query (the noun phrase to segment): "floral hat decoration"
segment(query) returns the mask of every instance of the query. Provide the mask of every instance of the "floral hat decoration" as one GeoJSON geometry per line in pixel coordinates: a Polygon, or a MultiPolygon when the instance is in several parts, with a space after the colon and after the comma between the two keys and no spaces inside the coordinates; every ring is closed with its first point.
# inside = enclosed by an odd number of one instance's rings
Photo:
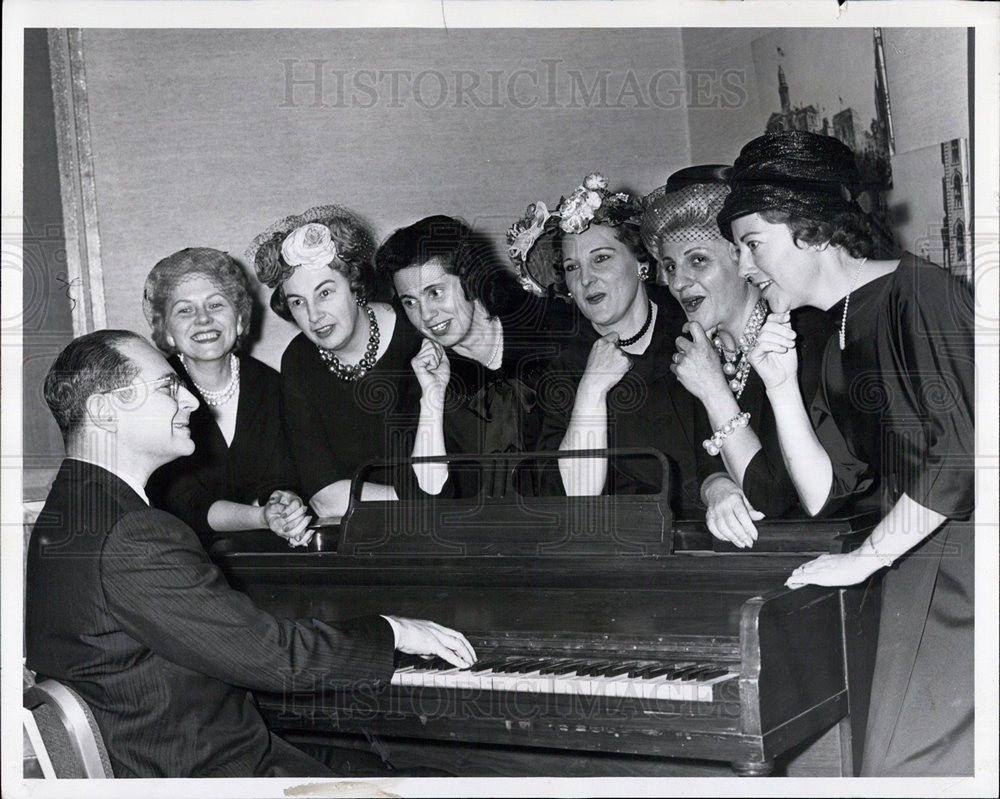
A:
{"type": "Polygon", "coordinates": [[[375,251],[374,239],[363,221],[350,210],[338,205],[315,206],[300,214],[285,217],[272,224],[252,241],[245,253],[248,262],[254,266],[259,280],[274,289],[297,268],[318,269],[328,267],[336,258],[345,263],[369,262],[375,251]],[[347,224],[352,231],[352,243],[349,247],[343,242],[334,241],[330,225],[339,221],[347,224]]]}
{"type": "Polygon", "coordinates": [[[507,231],[508,254],[523,288],[537,294],[546,294],[544,283],[553,284],[559,293],[566,293],[557,264],[558,256],[555,234],[557,230],[571,234],[583,233],[592,224],[617,226],[627,221],[636,221],[642,209],[639,199],[626,192],[611,193],[608,189],[608,180],[601,174],[596,172],[588,175],[580,186],[567,196],[561,197],[556,211],[550,213],[543,202],[529,204],[525,215],[513,224],[507,231]]]}

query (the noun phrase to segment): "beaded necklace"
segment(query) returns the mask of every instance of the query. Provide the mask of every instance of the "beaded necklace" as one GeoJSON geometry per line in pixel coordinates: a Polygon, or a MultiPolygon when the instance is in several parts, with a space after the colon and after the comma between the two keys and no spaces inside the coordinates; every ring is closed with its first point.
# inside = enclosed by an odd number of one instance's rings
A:
{"type": "Polygon", "coordinates": [[[756,304],[738,341],[739,355],[738,364],[736,353],[725,349],[720,337],[716,336],[713,343],[725,361],[723,368],[724,373],[731,378],[728,385],[738,400],[741,396],[749,376],[751,366],[748,356],[749,351],[754,347],[767,314],[767,305],[765,299],[760,299],[756,304]]]}
{"type": "Polygon", "coordinates": [[[363,303],[362,307],[366,310],[370,326],[369,338],[365,353],[357,365],[344,365],[333,350],[318,347],[320,357],[326,364],[330,372],[340,379],[349,382],[353,382],[362,378],[375,364],[379,346],[380,338],[379,328],[374,309],[369,303],[363,303]]]}
{"type": "Polygon", "coordinates": [[[640,340],[646,333],[651,323],[652,317],[653,305],[651,300],[647,299],[647,316],[644,323],[638,332],[633,337],[619,339],[617,343],[619,348],[629,346],[640,340]]]}

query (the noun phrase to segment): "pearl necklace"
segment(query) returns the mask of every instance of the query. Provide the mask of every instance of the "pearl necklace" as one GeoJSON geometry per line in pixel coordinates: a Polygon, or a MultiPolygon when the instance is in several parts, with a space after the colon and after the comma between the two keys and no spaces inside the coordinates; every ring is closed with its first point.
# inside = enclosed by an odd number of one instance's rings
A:
{"type": "Polygon", "coordinates": [[[485,363],[486,369],[492,369],[492,365],[500,352],[503,344],[503,329],[501,323],[496,343],[489,358],[485,363]]]}
{"type": "Polygon", "coordinates": [[[716,336],[713,343],[725,361],[723,368],[724,373],[731,378],[728,385],[736,398],[740,398],[747,382],[751,366],[748,356],[749,351],[754,347],[767,314],[767,305],[765,299],[760,299],[756,304],[738,341],[740,355],[738,364],[736,364],[737,355],[726,350],[720,337],[716,336]]]}
{"type": "Polygon", "coordinates": [[[224,405],[238,392],[240,384],[240,361],[234,354],[230,352],[230,377],[228,382],[221,390],[215,391],[208,390],[197,382],[193,377],[187,363],[185,356],[181,352],[180,359],[192,382],[206,404],[213,407],[224,405]]]}
{"type": "Polygon", "coordinates": [[[852,281],[851,287],[845,298],[841,325],[839,333],[839,347],[842,352],[846,348],[846,327],[849,302],[852,294],[856,286],[862,268],[868,259],[865,257],[859,263],[852,281]]]}
{"type": "Polygon", "coordinates": [[[376,361],[380,339],[379,328],[374,308],[366,302],[361,306],[366,310],[370,326],[369,340],[364,354],[357,365],[347,365],[343,364],[333,350],[318,347],[320,357],[326,364],[330,372],[340,379],[349,382],[353,382],[362,378],[374,365],[376,361]]]}
{"type": "Polygon", "coordinates": [[[652,318],[653,305],[651,300],[647,299],[647,316],[644,323],[638,332],[634,336],[627,338],[620,338],[616,345],[620,348],[630,346],[640,340],[646,333],[650,325],[652,318]]]}

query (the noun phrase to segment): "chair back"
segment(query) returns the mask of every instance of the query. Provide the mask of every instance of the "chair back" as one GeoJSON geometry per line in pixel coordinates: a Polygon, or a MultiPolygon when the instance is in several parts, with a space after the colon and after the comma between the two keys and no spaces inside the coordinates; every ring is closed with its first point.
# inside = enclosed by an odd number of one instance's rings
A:
{"type": "Polygon", "coordinates": [[[47,679],[25,688],[23,706],[31,714],[31,723],[25,718],[25,730],[41,764],[51,764],[51,769],[42,767],[43,775],[59,778],[114,778],[110,760],[93,713],[81,697],[69,687],[55,680],[47,679]],[[39,744],[45,751],[39,753],[39,744]]]}

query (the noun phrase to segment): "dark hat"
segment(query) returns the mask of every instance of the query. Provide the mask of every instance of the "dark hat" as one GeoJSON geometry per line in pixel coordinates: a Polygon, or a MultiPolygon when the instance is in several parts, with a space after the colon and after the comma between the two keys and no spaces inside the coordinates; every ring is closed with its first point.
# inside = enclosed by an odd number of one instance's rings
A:
{"type": "Polygon", "coordinates": [[[817,220],[828,220],[842,212],[862,212],[855,200],[864,188],[852,150],[834,137],[794,130],[769,133],[755,139],[744,146],[734,164],[731,177],[731,191],[718,215],[719,227],[725,237],[732,242],[731,221],[740,216],[767,210],[783,210],[791,215],[817,220]]]}

